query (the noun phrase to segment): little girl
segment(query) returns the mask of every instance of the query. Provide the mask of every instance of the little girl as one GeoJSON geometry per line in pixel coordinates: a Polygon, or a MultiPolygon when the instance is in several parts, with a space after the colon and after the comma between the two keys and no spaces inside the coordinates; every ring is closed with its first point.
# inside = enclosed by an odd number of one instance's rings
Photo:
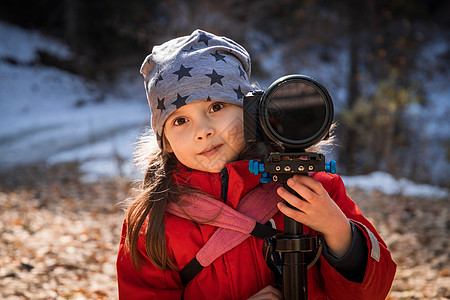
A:
{"type": "MultiPolygon", "coordinates": [[[[385,244],[376,231],[345,192],[345,188],[339,176],[319,172],[311,176],[295,176],[288,180],[288,185],[300,195],[302,200],[278,185],[260,184],[259,177],[249,172],[247,159],[257,157],[279,146],[266,144],[251,145],[244,142],[242,98],[253,89],[249,82],[250,70],[250,58],[246,50],[234,41],[197,29],[191,35],[174,39],[155,47],[141,67],[148,100],[152,114],[152,127],[160,149],[150,161],[138,194],[131,200],[126,212],[117,261],[119,299],[282,299],[281,292],[275,288],[275,277],[263,257],[263,240],[252,230],[239,223],[238,219],[255,226],[266,222],[282,232],[284,214],[304,224],[306,233],[322,235],[325,242],[319,260],[308,270],[308,299],[384,299],[388,293],[394,277],[396,267],[385,244]],[[288,208],[283,199],[298,210],[288,208]]],[[[141,141],[141,149],[152,138],[148,136],[141,141]]]]}

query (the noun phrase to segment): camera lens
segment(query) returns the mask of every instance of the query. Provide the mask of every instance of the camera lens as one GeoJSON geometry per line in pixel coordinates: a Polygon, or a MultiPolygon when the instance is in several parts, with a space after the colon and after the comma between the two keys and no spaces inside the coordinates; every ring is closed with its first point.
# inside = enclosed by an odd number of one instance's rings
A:
{"type": "Polygon", "coordinates": [[[325,88],[312,78],[301,75],[292,75],[283,77],[276,81],[269,87],[261,98],[260,107],[260,122],[266,135],[275,142],[280,143],[287,148],[305,149],[310,146],[318,142],[326,136],[331,125],[333,114],[333,107],[331,98],[325,88]]]}

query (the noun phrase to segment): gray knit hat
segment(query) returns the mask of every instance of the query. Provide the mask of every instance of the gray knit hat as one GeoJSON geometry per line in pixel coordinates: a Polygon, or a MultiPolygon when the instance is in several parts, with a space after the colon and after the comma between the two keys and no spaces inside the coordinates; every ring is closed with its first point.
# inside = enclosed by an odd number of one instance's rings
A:
{"type": "Polygon", "coordinates": [[[151,123],[158,141],[158,145],[162,148],[161,138],[164,124],[172,112],[184,105],[198,101],[221,101],[228,102],[242,106],[242,98],[253,89],[249,82],[251,70],[250,56],[244,48],[230,39],[212,34],[201,30],[196,30],[189,36],[179,37],[154,47],[151,54],[147,56],[142,65],[140,70],[145,79],[145,88],[152,115],[151,123]]]}

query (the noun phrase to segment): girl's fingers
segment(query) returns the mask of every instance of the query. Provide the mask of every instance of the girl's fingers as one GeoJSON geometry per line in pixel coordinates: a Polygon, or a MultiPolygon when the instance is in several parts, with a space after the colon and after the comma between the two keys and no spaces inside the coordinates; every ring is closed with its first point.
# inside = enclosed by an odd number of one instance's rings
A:
{"type": "Polygon", "coordinates": [[[299,222],[304,222],[304,221],[307,216],[304,212],[300,210],[296,210],[289,207],[285,204],[281,202],[280,201],[277,205],[277,206],[281,213],[282,213],[286,216],[299,222]]]}
{"type": "Polygon", "coordinates": [[[308,201],[312,198],[317,195],[315,191],[314,191],[307,185],[303,183],[302,178],[299,179],[300,176],[295,176],[287,181],[287,185],[293,190],[298,193],[298,195],[305,199],[304,200],[308,201]]]}
{"type": "Polygon", "coordinates": [[[284,188],[282,187],[281,187],[277,189],[277,191],[278,195],[285,200],[290,204],[300,210],[304,210],[307,209],[307,206],[310,205],[308,202],[302,199],[301,199],[284,188]]]}
{"type": "Polygon", "coordinates": [[[247,300],[257,300],[262,299],[260,300],[278,299],[282,299],[282,295],[281,291],[280,291],[275,288],[271,286],[267,286],[256,294],[254,295],[250,298],[247,300]]]}
{"type": "Polygon", "coordinates": [[[304,186],[313,192],[318,195],[320,195],[323,193],[324,189],[321,183],[315,179],[311,177],[303,175],[294,175],[293,178],[295,182],[295,184],[300,184],[304,186]]]}

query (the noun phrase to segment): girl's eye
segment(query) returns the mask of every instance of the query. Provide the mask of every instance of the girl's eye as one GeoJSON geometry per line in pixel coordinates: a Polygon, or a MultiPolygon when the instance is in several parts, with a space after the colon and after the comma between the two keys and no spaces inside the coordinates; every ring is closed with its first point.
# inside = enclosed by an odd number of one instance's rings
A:
{"type": "Polygon", "coordinates": [[[183,117],[179,117],[181,118],[176,118],[173,122],[174,125],[176,126],[180,126],[186,123],[187,121],[187,119],[183,117]]]}
{"type": "Polygon", "coordinates": [[[224,107],[224,104],[222,103],[217,102],[219,103],[215,103],[211,105],[210,110],[212,112],[216,112],[220,110],[224,107]]]}

